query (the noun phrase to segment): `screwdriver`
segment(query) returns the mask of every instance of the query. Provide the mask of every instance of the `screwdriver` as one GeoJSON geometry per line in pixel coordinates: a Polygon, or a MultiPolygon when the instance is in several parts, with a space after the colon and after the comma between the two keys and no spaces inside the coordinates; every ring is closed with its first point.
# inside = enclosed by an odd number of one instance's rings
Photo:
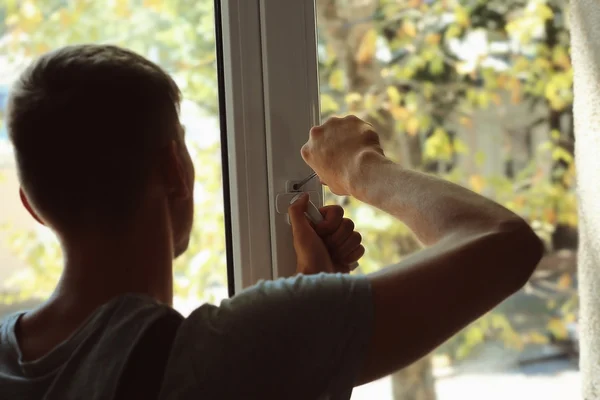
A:
{"type": "Polygon", "coordinates": [[[315,171],[301,181],[293,185],[293,189],[295,190],[299,190],[317,175],[315,171]]]}

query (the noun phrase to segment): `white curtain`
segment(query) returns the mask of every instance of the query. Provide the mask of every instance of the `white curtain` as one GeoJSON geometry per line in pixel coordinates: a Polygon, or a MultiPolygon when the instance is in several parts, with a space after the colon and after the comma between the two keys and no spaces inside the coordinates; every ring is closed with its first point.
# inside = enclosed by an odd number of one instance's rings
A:
{"type": "Polygon", "coordinates": [[[583,399],[588,400],[600,399],[600,0],[572,0],[571,6],[572,58],[574,70],[574,108],[576,147],[576,159],[578,174],[579,220],[580,238],[579,264],[581,347],[581,357],[580,362],[582,377],[583,399]]]}

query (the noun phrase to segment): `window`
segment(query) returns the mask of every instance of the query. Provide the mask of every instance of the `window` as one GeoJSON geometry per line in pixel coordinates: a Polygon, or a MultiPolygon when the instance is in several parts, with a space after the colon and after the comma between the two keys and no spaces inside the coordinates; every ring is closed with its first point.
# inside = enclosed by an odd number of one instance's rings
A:
{"type": "MultiPolygon", "coordinates": [[[[401,399],[421,397],[445,399],[462,398],[527,399],[533,396],[548,399],[576,398],[579,388],[574,334],[577,309],[575,261],[577,217],[573,182],[572,73],[569,57],[569,32],[565,23],[565,3],[552,1],[512,2],[369,0],[316,0],[321,104],[322,117],[353,112],[373,123],[383,138],[384,152],[402,165],[441,176],[496,200],[526,218],[544,240],[549,251],[528,287],[450,340],[425,359],[383,381],[357,389],[353,398],[401,399]]],[[[403,225],[384,214],[350,199],[339,199],[327,193],[326,202],[342,202],[364,235],[367,254],[361,265],[364,273],[399,261],[402,257],[419,249],[420,245],[403,225]]]]}
{"type": "MultiPolygon", "coordinates": [[[[0,118],[3,118],[9,86],[31,59],[51,49],[70,44],[83,43],[110,43],[129,48],[149,58],[171,73],[183,91],[181,118],[186,127],[186,135],[196,166],[197,180],[195,197],[197,214],[189,251],[175,262],[176,308],[186,314],[203,301],[216,301],[228,296],[227,268],[221,154],[214,9],[212,0],[195,2],[128,1],[102,2],[22,1],[1,3],[0,49],[0,118]]],[[[25,306],[29,307],[49,295],[61,270],[60,252],[54,237],[44,228],[36,224],[20,205],[15,167],[5,129],[0,130],[0,152],[2,172],[0,221],[6,225],[2,232],[0,255],[0,280],[3,284],[3,299],[0,314],[25,306]]]]}

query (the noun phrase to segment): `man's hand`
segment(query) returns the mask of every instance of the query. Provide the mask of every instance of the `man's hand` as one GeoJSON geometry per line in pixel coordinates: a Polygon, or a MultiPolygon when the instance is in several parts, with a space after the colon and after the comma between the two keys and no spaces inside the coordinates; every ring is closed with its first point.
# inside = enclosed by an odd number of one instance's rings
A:
{"type": "Polygon", "coordinates": [[[309,195],[305,195],[288,208],[293,230],[294,246],[297,257],[297,273],[301,273],[306,275],[324,272],[328,273],[349,272],[348,265],[360,259],[364,254],[365,250],[361,243],[361,235],[354,230],[354,223],[349,219],[343,218],[344,212],[343,208],[339,206],[327,206],[320,209],[324,220],[315,227],[304,214],[309,200],[309,195]]]}
{"type": "Polygon", "coordinates": [[[384,154],[380,144],[379,137],[371,125],[355,116],[348,116],[343,118],[332,118],[322,125],[311,128],[308,142],[302,147],[301,154],[306,163],[316,172],[323,184],[328,185],[331,191],[338,195],[355,195],[353,191],[355,183],[364,171],[365,162],[375,159],[382,159],[384,154]]]}

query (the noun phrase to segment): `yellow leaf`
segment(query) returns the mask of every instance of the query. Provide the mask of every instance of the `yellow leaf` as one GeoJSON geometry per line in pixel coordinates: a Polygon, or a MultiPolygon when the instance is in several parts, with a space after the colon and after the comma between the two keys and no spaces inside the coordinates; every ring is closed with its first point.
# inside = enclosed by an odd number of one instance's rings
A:
{"type": "Polygon", "coordinates": [[[324,114],[329,115],[338,111],[339,110],[339,106],[337,103],[330,95],[326,94],[322,94],[320,97],[321,113],[324,114]]]}
{"type": "Polygon", "coordinates": [[[414,23],[411,21],[405,20],[402,25],[402,30],[407,36],[411,37],[415,37],[417,33],[416,27],[414,23]]]}
{"type": "Polygon", "coordinates": [[[364,99],[364,108],[367,110],[371,110],[373,109],[376,102],[376,97],[372,94],[367,94],[364,99]]]}
{"type": "Polygon", "coordinates": [[[346,104],[354,104],[362,101],[362,95],[359,93],[354,92],[349,94],[345,97],[346,104]]]}
{"type": "Polygon", "coordinates": [[[459,7],[456,8],[455,14],[456,22],[459,26],[464,27],[465,27],[469,26],[470,22],[469,15],[465,8],[459,7]]]}
{"type": "Polygon", "coordinates": [[[342,69],[336,69],[330,74],[329,81],[329,85],[332,89],[336,90],[341,91],[344,89],[345,84],[344,73],[342,69]]]}
{"type": "Polygon", "coordinates": [[[460,124],[466,127],[471,128],[473,127],[473,122],[471,118],[465,116],[461,116],[459,120],[460,124]]]}
{"type": "Polygon", "coordinates": [[[554,14],[551,8],[546,4],[538,4],[536,15],[536,16],[541,18],[545,20],[549,20],[553,18],[554,14]]]}
{"type": "Polygon", "coordinates": [[[565,339],[568,337],[568,333],[563,321],[557,318],[552,318],[549,322],[547,326],[548,330],[558,339],[565,339]]]}
{"type": "Polygon", "coordinates": [[[536,344],[544,344],[548,343],[548,338],[545,336],[537,332],[533,332],[528,335],[529,342],[536,344]]]}
{"type": "Polygon", "coordinates": [[[485,182],[484,178],[480,175],[476,174],[477,175],[473,175],[469,178],[469,182],[472,189],[477,193],[481,193],[483,189],[485,186],[485,182]]]}
{"type": "Polygon", "coordinates": [[[565,48],[560,46],[556,46],[553,50],[552,59],[555,65],[559,66],[566,70],[570,68],[571,66],[570,59],[566,49],[565,48]]]}
{"type": "Polygon", "coordinates": [[[397,120],[402,121],[406,119],[410,116],[410,112],[405,108],[400,106],[394,106],[390,108],[390,111],[393,117],[397,120]]]}
{"type": "Polygon", "coordinates": [[[406,130],[409,135],[413,136],[417,134],[418,132],[419,126],[419,122],[418,118],[414,117],[409,118],[406,124],[406,130]]]}
{"type": "Polygon", "coordinates": [[[115,12],[117,16],[127,18],[125,17],[129,17],[131,13],[131,9],[128,0],[116,0],[115,8],[115,12]]]}
{"type": "Polygon", "coordinates": [[[567,273],[564,273],[560,278],[557,284],[559,288],[563,290],[571,288],[572,284],[572,280],[571,276],[567,273]]]}
{"type": "Polygon", "coordinates": [[[425,39],[426,43],[427,43],[431,45],[436,45],[440,42],[441,38],[441,36],[442,35],[438,34],[430,33],[432,34],[428,34],[425,39]]]}
{"type": "MultiPolygon", "coordinates": [[[[549,60],[545,58],[538,58],[533,62],[533,66],[542,70],[548,70],[552,68],[552,66],[549,60]]],[[[525,68],[522,69],[525,70],[525,68]]]]}
{"type": "Polygon", "coordinates": [[[446,30],[445,35],[446,39],[451,39],[459,37],[461,35],[462,31],[461,27],[460,27],[457,25],[452,25],[446,30]]]}
{"type": "Polygon", "coordinates": [[[573,313],[569,313],[571,314],[567,314],[564,318],[565,322],[566,323],[568,324],[576,322],[577,318],[575,314],[573,313]]]}
{"type": "Polygon", "coordinates": [[[401,95],[396,86],[389,86],[387,89],[387,93],[389,98],[390,98],[391,103],[395,105],[399,104],[401,99],[401,95]]]}
{"type": "Polygon", "coordinates": [[[374,29],[370,29],[363,37],[357,53],[354,59],[360,64],[364,64],[368,63],[372,61],[375,55],[376,49],[377,35],[377,31],[374,29]]]}

